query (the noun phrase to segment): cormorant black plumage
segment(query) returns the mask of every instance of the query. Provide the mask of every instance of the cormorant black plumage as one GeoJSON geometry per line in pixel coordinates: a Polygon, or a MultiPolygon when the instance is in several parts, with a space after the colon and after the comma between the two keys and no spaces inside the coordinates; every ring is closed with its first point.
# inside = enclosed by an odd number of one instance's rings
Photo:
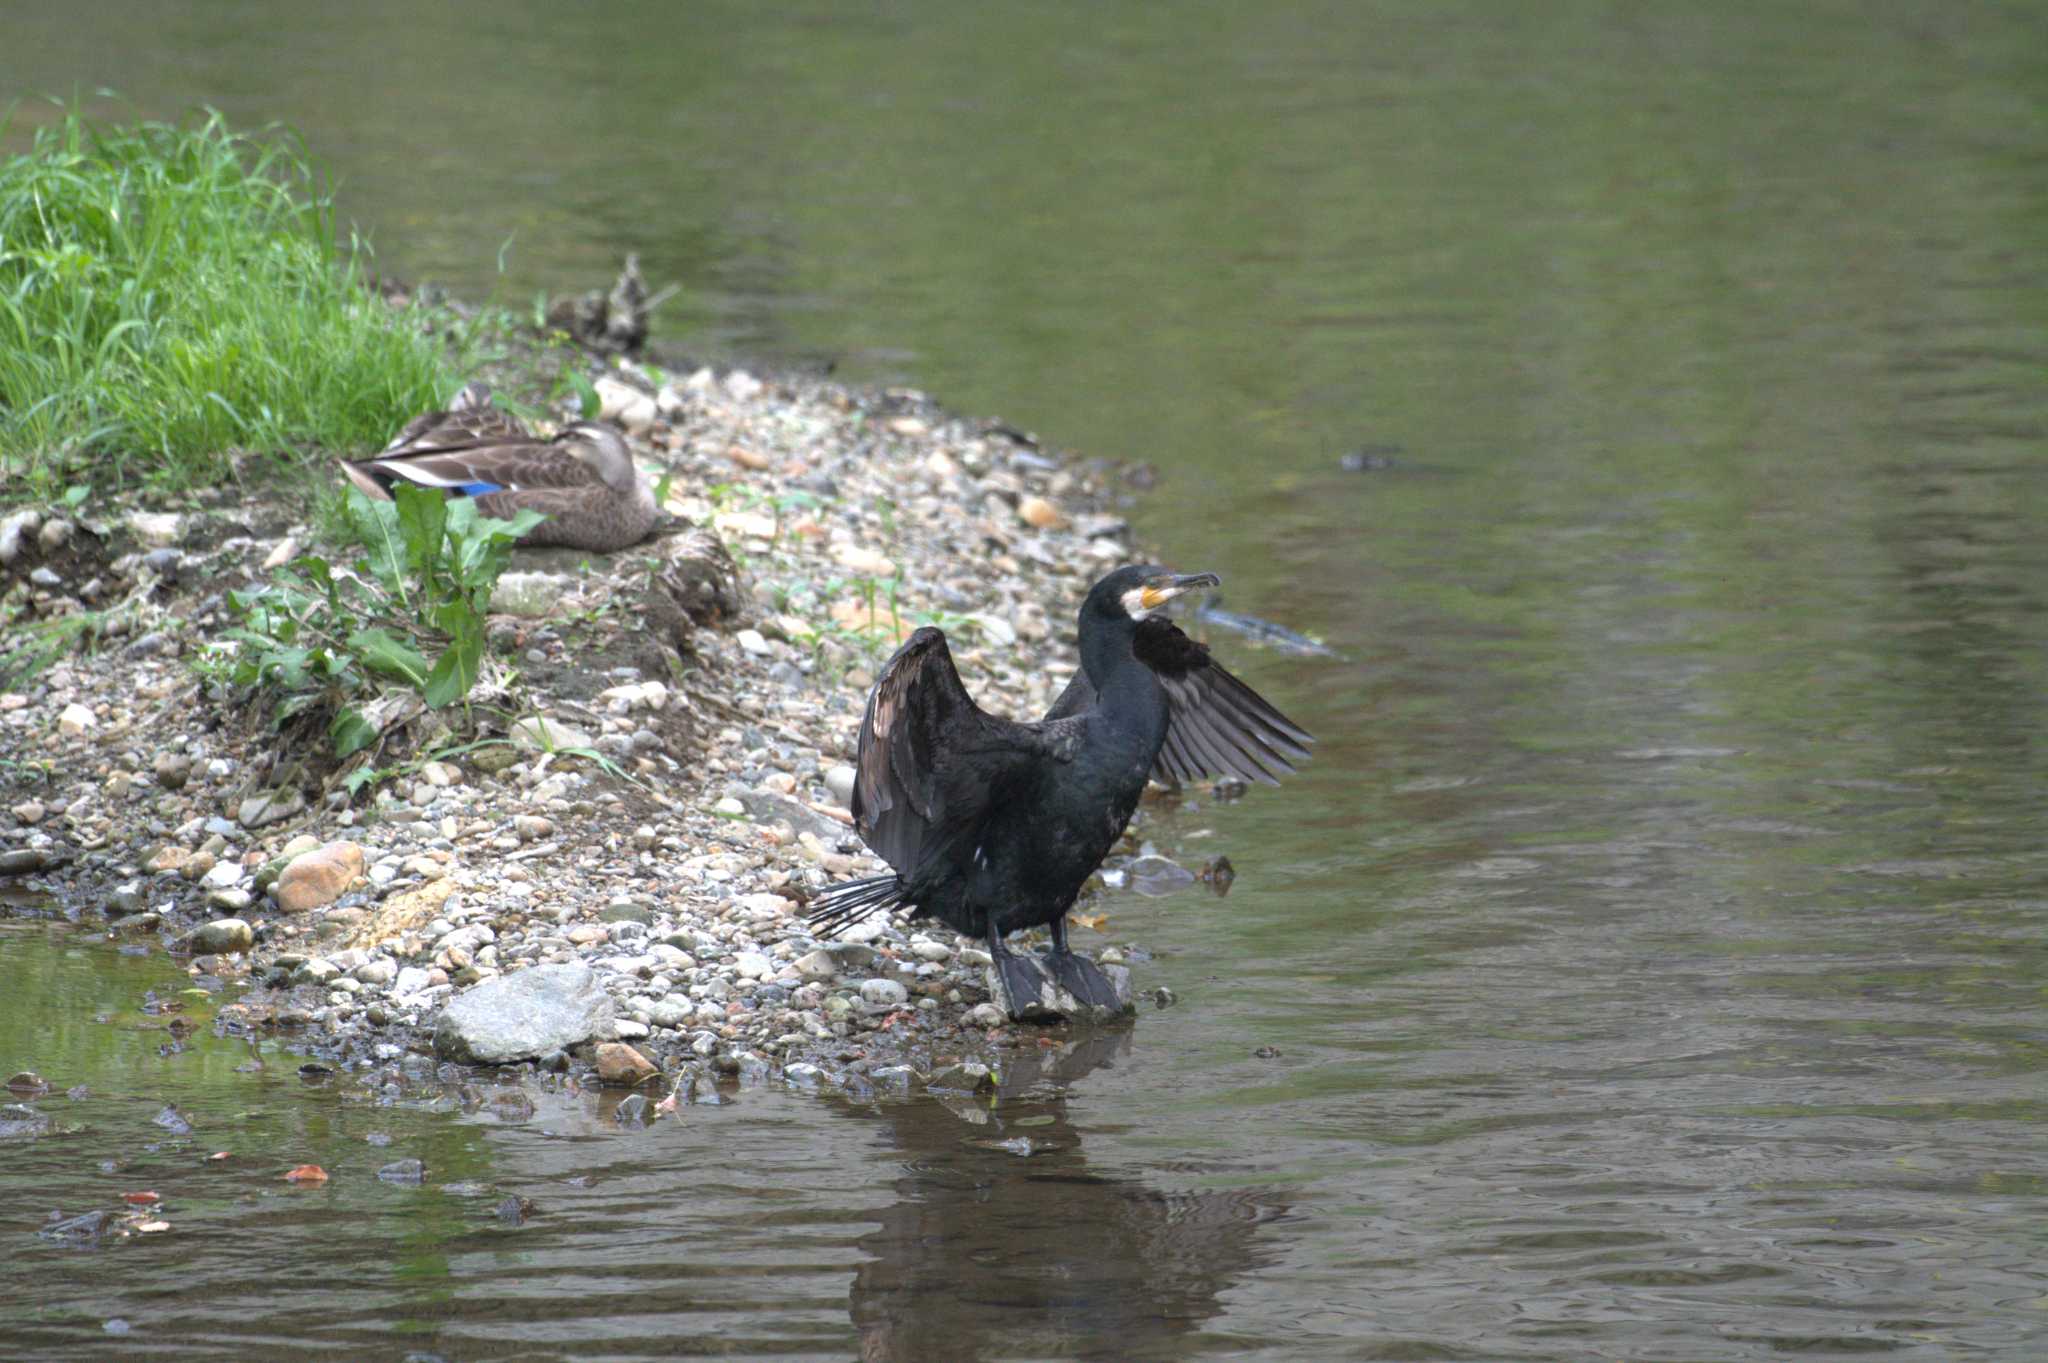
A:
{"type": "Polygon", "coordinates": [[[984,936],[1013,1001],[1037,996],[1037,985],[1002,943],[1006,933],[1049,925],[1054,943],[1044,962],[1051,976],[1085,1005],[1114,1009],[1117,996],[1101,973],[1068,949],[1064,921],[1083,884],[1120,837],[1149,778],[1171,785],[1205,776],[1230,776],[1271,784],[1307,757],[1311,736],[1210,659],[1208,649],[1154,613],[1175,595],[1219,584],[1214,574],[1177,575],[1147,564],[1119,569],[1094,584],[1079,611],[1080,670],[1043,720],[1029,724],[989,715],[974,704],[960,681],[942,630],[921,627],[890,659],[870,695],[860,734],[852,808],[857,830],[895,873],[831,886],[814,902],[811,923],[828,932],[894,907],[938,918],[965,935],[984,936]]]}

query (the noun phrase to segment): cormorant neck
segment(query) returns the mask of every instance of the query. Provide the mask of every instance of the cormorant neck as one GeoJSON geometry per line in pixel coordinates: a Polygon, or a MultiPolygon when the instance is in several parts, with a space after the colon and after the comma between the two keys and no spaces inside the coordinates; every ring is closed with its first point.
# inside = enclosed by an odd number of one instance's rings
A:
{"type": "Polygon", "coordinates": [[[1125,617],[1094,615],[1084,612],[1079,627],[1079,649],[1082,668],[1098,692],[1105,691],[1119,668],[1137,665],[1134,650],[1137,623],[1125,617]]]}
{"type": "Polygon", "coordinates": [[[1163,696],[1157,676],[1135,653],[1137,622],[1125,617],[1097,617],[1083,622],[1080,644],[1082,666],[1097,693],[1097,708],[1121,730],[1127,729],[1134,734],[1145,733],[1164,722],[1163,696]]]}

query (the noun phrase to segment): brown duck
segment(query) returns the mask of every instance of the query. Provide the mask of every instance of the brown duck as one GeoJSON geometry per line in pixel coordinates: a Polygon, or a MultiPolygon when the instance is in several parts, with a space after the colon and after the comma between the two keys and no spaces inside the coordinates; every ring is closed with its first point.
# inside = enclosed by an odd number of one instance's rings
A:
{"type": "Polygon", "coordinates": [[[339,462],[351,483],[369,497],[389,501],[391,487],[399,481],[473,499],[484,514],[507,519],[523,508],[541,512],[548,518],[521,538],[521,543],[611,551],[643,540],[662,518],[649,488],[639,476],[623,436],[609,424],[574,422],[551,439],[539,437],[490,403],[487,388],[474,383],[464,387],[447,410],[419,415],[377,456],[339,462]]]}

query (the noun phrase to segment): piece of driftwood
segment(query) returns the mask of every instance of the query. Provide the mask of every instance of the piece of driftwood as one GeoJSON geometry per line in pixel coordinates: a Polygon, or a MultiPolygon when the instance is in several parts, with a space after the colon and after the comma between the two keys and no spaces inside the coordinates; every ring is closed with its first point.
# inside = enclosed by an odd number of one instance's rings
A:
{"type": "Polygon", "coordinates": [[[547,313],[547,323],[566,332],[580,344],[599,353],[637,353],[648,337],[648,319],[653,303],[639,269],[637,255],[629,254],[618,278],[609,292],[596,290],[555,301],[547,313]]]}
{"type": "Polygon", "coordinates": [[[646,619],[656,635],[684,655],[693,651],[693,637],[696,629],[729,626],[746,617],[749,599],[739,570],[716,533],[694,525],[656,539],[654,547],[659,560],[645,593],[646,619]]]}

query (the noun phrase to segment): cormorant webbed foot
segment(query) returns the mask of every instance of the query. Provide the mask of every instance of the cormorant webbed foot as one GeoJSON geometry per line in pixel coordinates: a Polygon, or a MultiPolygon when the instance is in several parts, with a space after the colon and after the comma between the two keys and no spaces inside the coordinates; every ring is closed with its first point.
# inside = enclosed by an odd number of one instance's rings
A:
{"type": "Polygon", "coordinates": [[[1127,1006],[1117,998],[1114,988],[1094,967],[1065,952],[1064,960],[1084,969],[1090,981],[1079,971],[1069,970],[1067,976],[1087,990],[1088,998],[1080,997],[1058,972],[1061,954],[1036,955],[1011,952],[993,932],[989,938],[992,961],[986,977],[993,1001],[1013,1020],[1050,1023],[1076,1019],[1098,1021],[1121,1014],[1127,1006]],[[1107,1003],[1090,1001],[1108,999],[1107,1003]]]}
{"type": "Polygon", "coordinates": [[[1122,989],[1094,963],[1072,951],[1069,943],[1066,917],[1062,915],[1050,925],[1051,947],[1041,959],[1049,976],[1075,1004],[1070,1016],[1084,1015],[1098,1022],[1133,1011],[1129,998],[1128,971],[1115,966],[1123,982],[1122,989]]]}
{"type": "Polygon", "coordinates": [[[1059,1007],[1058,987],[1047,975],[1037,957],[1009,952],[999,941],[991,940],[992,963],[988,973],[988,982],[993,1000],[1013,1021],[1062,1021],[1067,1014],[1059,1007]]]}
{"type": "Polygon", "coordinates": [[[1084,1009],[1106,1010],[1111,1016],[1130,1010],[1128,999],[1120,994],[1110,979],[1094,963],[1071,951],[1054,949],[1042,958],[1052,979],[1084,1009]]]}

